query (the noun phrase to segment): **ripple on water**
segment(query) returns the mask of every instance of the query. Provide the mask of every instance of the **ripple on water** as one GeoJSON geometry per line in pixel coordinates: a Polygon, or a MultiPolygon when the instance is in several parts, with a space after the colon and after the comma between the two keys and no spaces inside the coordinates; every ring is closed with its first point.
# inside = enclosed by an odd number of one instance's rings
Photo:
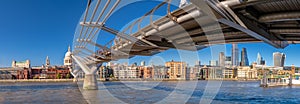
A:
{"type": "MultiPolygon", "coordinates": [[[[259,82],[254,81],[250,82],[223,81],[220,89],[213,101],[213,103],[269,103],[291,103],[300,102],[297,96],[299,96],[300,88],[298,87],[281,87],[262,89],[264,88],[259,87],[259,82]]],[[[136,92],[132,92],[128,89],[120,86],[121,84],[117,83],[113,83],[107,82],[109,83],[104,83],[109,90],[118,98],[123,99],[127,99],[128,103],[153,103],[160,100],[160,98],[168,94],[164,93],[169,93],[175,90],[171,83],[156,86],[151,89],[153,90],[145,90],[141,91],[147,96],[142,96],[136,92]]],[[[199,103],[200,100],[206,87],[206,82],[200,80],[197,87],[194,91],[191,97],[187,103],[199,103]]],[[[181,90],[175,89],[180,94],[189,94],[184,92],[190,91],[190,89],[179,89],[181,90]]],[[[186,83],[187,86],[189,82],[178,82],[181,83],[186,83]]],[[[163,83],[168,83],[167,81],[163,83]]]]}
{"type": "Polygon", "coordinates": [[[5,83],[7,84],[0,85],[0,96],[0,103],[9,103],[7,104],[14,103],[29,103],[29,104],[33,103],[37,104],[46,103],[50,104],[65,103],[85,104],[87,103],[85,99],[83,97],[76,84],[72,83],[17,83],[19,84],[13,83],[5,83]]]}
{"type": "MultiPolygon", "coordinates": [[[[86,101],[79,90],[77,86],[72,83],[26,83],[24,84],[8,84],[0,85],[0,103],[38,103],[36,104],[45,103],[55,104],[60,103],[65,103],[69,104],[73,103],[86,104],[86,101]]],[[[258,87],[259,82],[245,82],[223,81],[218,93],[214,99],[213,103],[274,103],[296,103],[300,102],[299,96],[300,94],[300,87],[282,87],[266,88],[266,89],[258,87]]],[[[166,96],[175,90],[180,94],[189,94],[185,92],[189,92],[192,89],[174,89],[174,83],[166,82],[155,87],[150,90],[141,90],[137,92],[139,90],[134,90],[126,87],[120,83],[116,82],[105,82],[106,88],[101,85],[99,85],[100,90],[93,92],[92,97],[88,99],[90,99],[95,101],[101,98],[109,99],[106,101],[110,101],[113,99],[109,97],[111,96],[103,95],[104,90],[109,90],[110,94],[114,94],[115,99],[119,98],[128,103],[138,104],[141,103],[145,104],[154,103],[161,100],[165,96],[166,96]],[[94,97],[97,99],[92,99],[94,97]]],[[[199,103],[200,100],[206,87],[206,81],[200,81],[191,98],[187,103],[190,104],[199,103]]],[[[177,82],[179,83],[183,83],[189,86],[189,82],[177,82]]],[[[147,87],[149,85],[143,84],[147,87]]]]}
{"type": "Polygon", "coordinates": [[[4,102],[4,98],[2,97],[0,97],[0,103],[4,102]]]}

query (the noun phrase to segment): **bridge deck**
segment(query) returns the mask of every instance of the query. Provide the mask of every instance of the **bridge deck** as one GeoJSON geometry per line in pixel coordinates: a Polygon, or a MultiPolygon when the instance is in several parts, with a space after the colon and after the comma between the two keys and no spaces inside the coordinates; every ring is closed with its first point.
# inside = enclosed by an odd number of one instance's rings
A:
{"type": "Polygon", "coordinates": [[[118,34],[118,30],[114,30],[105,26],[99,28],[115,34],[119,38],[116,38],[111,48],[107,48],[113,51],[126,53],[121,55],[115,54],[111,51],[103,55],[107,58],[98,58],[106,61],[120,58],[131,57],[135,55],[153,55],[172,48],[187,50],[197,50],[202,49],[211,45],[231,43],[265,42],[277,48],[284,48],[289,44],[300,43],[300,6],[300,0],[250,0],[238,3],[227,3],[233,1],[239,2],[241,0],[223,0],[216,3],[218,4],[213,4],[212,1],[206,1],[212,11],[216,17],[218,25],[214,24],[211,20],[212,18],[208,12],[203,10],[197,0],[191,0],[192,3],[171,13],[171,15],[167,15],[140,29],[136,32],[128,35],[124,34],[122,35],[118,34]],[[223,34],[218,31],[219,26],[223,34]]]}
{"type": "MultiPolygon", "coordinates": [[[[157,25],[158,29],[154,28],[151,24],[140,30],[146,34],[143,34],[139,32],[130,35],[141,38],[146,40],[155,44],[157,46],[140,46],[133,43],[128,43],[121,47],[112,47],[114,49],[133,54],[137,53],[150,53],[145,55],[151,55],[151,51],[148,50],[156,51],[159,50],[165,50],[169,48],[186,49],[186,50],[193,49],[188,47],[201,47],[209,46],[212,42],[216,44],[224,44],[224,39],[226,43],[234,43],[263,42],[263,40],[260,40],[254,37],[231,26],[224,24],[220,23],[224,37],[219,37],[219,33],[214,31],[216,30],[214,25],[210,25],[211,23],[207,22],[210,17],[203,12],[198,10],[196,6],[191,4],[181,9],[177,10],[172,13],[172,16],[176,17],[178,21],[174,25],[167,25],[173,21],[166,16],[154,22],[157,25]],[[190,17],[190,18],[181,21],[181,17],[190,17]],[[201,21],[201,26],[197,23],[197,19],[201,21]],[[203,32],[203,28],[210,30],[210,31],[203,32]],[[197,17],[191,19],[191,16],[192,15],[197,17]],[[208,40],[207,36],[214,37],[209,39],[208,40]],[[169,27],[164,28],[165,24],[169,27]],[[164,49],[159,48],[164,47],[164,49]]],[[[276,16],[275,12],[279,12],[278,16],[282,15],[280,13],[287,10],[291,11],[295,11],[300,10],[298,7],[290,6],[292,2],[299,5],[299,1],[287,0],[271,0],[267,2],[257,1],[251,1],[247,3],[234,6],[231,7],[235,14],[242,18],[243,23],[248,23],[248,21],[252,21],[261,30],[251,30],[257,33],[265,37],[272,37],[270,41],[285,41],[291,43],[299,43],[300,39],[300,25],[299,18],[294,19],[268,20],[268,15],[272,15],[276,16]],[[261,16],[257,16],[257,14],[250,13],[258,10],[261,16]],[[269,34],[265,36],[267,34],[261,34],[260,31],[264,31],[269,34]],[[289,8],[285,8],[280,5],[289,5],[289,8]],[[283,7],[278,9],[277,6],[283,7]],[[251,8],[252,10],[248,10],[251,8]]],[[[299,15],[295,12],[287,15],[299,15]]],[[[218,14],[214,14],[218,17],[221,16],[218,14]]]]}

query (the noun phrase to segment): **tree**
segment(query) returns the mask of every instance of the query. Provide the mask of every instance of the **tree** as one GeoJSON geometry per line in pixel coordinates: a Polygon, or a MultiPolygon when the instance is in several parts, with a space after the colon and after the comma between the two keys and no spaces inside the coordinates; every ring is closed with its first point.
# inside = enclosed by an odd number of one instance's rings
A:
{"type": "Polygon", "coordinates": [[[110,78],[114,78],[115,77],[111,74],[110,73],[110,78]]]}
{"type": "Polygon", "coordinates": [[[34,76],[33,79],[38,79],[39,77],[38,76],[34,76]]]}
{"type": "Polygon", "coordinates": [[[66,76],[67,80],[68,79],[70,78],[70,74],[69,72],[66,76]]]}
{"type": "Polygon", "coordinates": [[[56,79],[58,79],[62,78],[61,77],[60,73],[59,75],[58,73],[56,77],[58,78],[56,79]]]}

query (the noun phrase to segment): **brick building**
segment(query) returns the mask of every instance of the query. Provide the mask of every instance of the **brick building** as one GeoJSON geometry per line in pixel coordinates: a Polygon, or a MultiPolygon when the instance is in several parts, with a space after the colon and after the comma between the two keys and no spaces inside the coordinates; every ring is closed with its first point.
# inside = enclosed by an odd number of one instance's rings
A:
{"type": "Polygon", "coordinates": [[[31,79],[31,72],[29,68],[25,68],[22,70],[18,70],[17,73],[17,79],[31,79]]]}
{"type": "Polygon", "coordinates": [[[58,79],[67,78],[71,78],[72,77],[70,73],[69,68],[65,67],[50,67],[52,68],[48,68],[46,72],[47,77],[45,78],[50,79],[58,79]],[[58,78],[59,77],[61,78],[58,78]]]}
{"type": "Polygon", "coordinates": [[[171,60],[173,61],[167,62],[166,61],[165,66],[169,68],[168,75],[169,73],[169,78],[172,79],[177,79],[184,80],[186,79],[186,75],[187,65],[185,62],[178,62],[171,60]]]}
{"type": "Polygon", "coordinates": [[[138,67],[140,68],[140,72],[144,72],[140,74],[143,74],[141,76],[143,77],[141,78],[148,79],[154,78],[154,72],[153,67],[141,66],[143,67],[138,67]]]}

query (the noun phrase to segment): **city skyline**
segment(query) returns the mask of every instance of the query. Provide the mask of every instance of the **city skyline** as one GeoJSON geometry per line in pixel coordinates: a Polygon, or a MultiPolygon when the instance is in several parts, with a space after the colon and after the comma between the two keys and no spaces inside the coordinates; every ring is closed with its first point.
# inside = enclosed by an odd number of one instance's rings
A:
{"type": "MultiPolygon", "coordinates": [[[[16,4],[14,1],[3,1],[0,5],[0,12],[4,14],[0,18],[0,19],[5,20],[0,27],[0,34],[4,34],[0,40],[0,47],[2,47],[0,54],[0,67],[7,67],[11,66],[11,60],[31,60],[33,66],[39,66],[43,64],[46,57],[49,56],[52,65],[63,65],[64,54],[67,50],[67,47],[72,44],[75,29],[78,22],[78,18],[80,18],[86,7],[86,0],[72,0],[72,2],[66,0],[62,1],[48,0],[39,1],[33,0],[26,0],[16,4]],[[18,18],[22,16],[22,19],[18,18]],[[18,24],[16,25],[10,25],[12,24],[18,24]],[[18,29],[18,31],[14,30],[18,29]]],[[[278,52],[285,53],[287,57],[284,65],[293,65],[300,66],[298,62],[297,54],[300,49],[300,45],[290,45],[284,49],[277,49],[265,43],[243,43],[238,45],[240,53],[242,47],[247,48],[249,63],[255,62],[257,53],[260,52],[267,65],[273,65],[272,56],[273,52],[278,52]]],[[[217,59],[211,59],[210,52],[210,48],[206,48],[198,51],[199,58],[202,63],[208,65],[209,60],[219,60],[217,59]]],[[[180,60],[176,53],[176,50],[171,50],[155,55],[157,56],[162,56],[165,61],[176,60],[180,60]]],[[[127,20],[123,22],[115,18],[119,18],[119,15],[113,15],[111,20],[106,24],[116,24],[114,23],[126,24],[127,20]],[[112,20],[118,20],[116,21],[110,21],[112,20]]],[[[145,3],[142,5],[138,5],[144,7],[139,12],[143,13],[157,4],[152,2],[153,3],[145,3]],[[147,7],[143,6],[147,4],[147,7]]],[[[150,60],[151,57],[138,56],[133,58],[131,62],[141,62],[138,60],[150,60]]],[[[227,44],[226,49],[225,56],[231,56],[231,44],[227,44]]],[[[108,39],[103,39],[103,41],[107,41],[112,37],[106,36],[109,33],[102,32],[101,35],[108,39]]],[[[193,62],[188,62],[191,66],[195,64],[194,60],[193,62]]],[[[118,27],[112,27],[117,29],[122,28],[122,24],[118,27]]],[[[127,7],[132,8],[137,5],[130,5],[127,7]]],[[[140,13],[132,16],[142,15],[140,13]]],[[[145,62],[149,65],[149,61],[145,62]]],[[[122,10],[126,12],[126,9],[122,10]]]]}
{"type": "MultiPolygon", "coordinates": [[[[298,62],[297,64],[297,57],[288,57],[292,55],[290,54],[296,55],[297,50],[286,50],[291,48],[295,48],[299,45],[291,45],[289,46],[285,49],[277,49],[264,43],[245,43],[241,44],[238,44],[239,50],[239,55],[241,55],[242,48],[246,48],[247,49],[247,53],[249,65],[254,62],[257,62],[257,53],[261,53],[260,54],[267,66],[274,66],[273,58],[273,54],[274,52],[278,52],[285,53],[286,56],[287,54],[287,57],[285,61],[285,66],[289,66],[293,65],[298,66],[300,65],[298,62]],[[267,49],[264,51],[258,51],[257,46],[258,45],[259,45],[263,48],[261,49],[267,49]]],[[[200,59],[202,65],[208,65],[210,64],[209,61],[214,60],[219,60],[219,53],[217,59],[211,59],[210,54],[210,49],[208,48],[204,48],[206,49],[200,50],[198,52],[200,59]],[[205,53],[205,55],[202,54],[205,53]]],[[[138,63],[143,60],[143,61],[147,60],[148,59],[147,56],[142,56],[138,57],[135,57],[129,61],[129,65],[130,64],[137,62],[138,63]]],[[[170,50],[165,53],[160,53],[154,56],[157,57],[167,57],[170,55],[167,53],[171,53],[176,54],[176,50],[170,50]]],[[[227,44],[226,47],[226,52],[224,52],[226,57],[231,56],[231,51],[232,51],[231,47],[232,45],[231,44],[227,44]]],[[[163,62],[165,62],[173,60],[180,61],[180,58],[172,56],[170,56],[169,60],[163,60],[163,62]]],[[[187,63],[190,65],[188,66],[193,66],[195,62],[190,61],[192,62],[187,61],[187,63]]],[[[239,64],[241,62],[241,58],[239,58],[238,61],[239,64]]],[[[147,61],[146,61],[146,65],[150,64],[152,64],[147,61]]],[[[159,64],[162,65],[164,64],[159,64]]]]}
{"type": "Polygon", "coordinates": [[[146,103],[195,104],[202,103],[206,104],[249,103],[284,103],[291,104],[300,102],[299,96],[300,86],[300,64],[299,60],[300,40],[300,7],[300,0],[0,0],[0,35],[0,104],[47,103],[112,104],[141,104],[146,103]]]}

